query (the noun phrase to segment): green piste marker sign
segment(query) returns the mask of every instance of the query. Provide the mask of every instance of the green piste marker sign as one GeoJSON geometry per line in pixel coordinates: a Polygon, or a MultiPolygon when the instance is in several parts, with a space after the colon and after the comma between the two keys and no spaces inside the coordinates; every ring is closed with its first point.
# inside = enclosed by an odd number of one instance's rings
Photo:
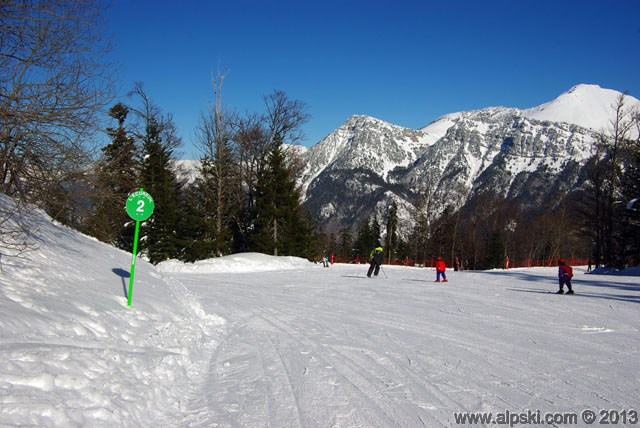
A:
{"type": "Polygon", "coordinates": [[[141,188],[140,190],[134,192],[129,195],[126,204],[126,210],[128,214],[133,220],[140,221],[145,221],[151,216],[154,210],[154,202],[151,196],[141,188]]]}
{"type": "Polygon", "coordinates": [[[128,295],[128,306],[131,306],[134,278],[135,267],[137,256],[137,248],[140,222],[148,219],[152,214],[155,207],[153,199],[150,195],[141,188],[139,190],[132,193],[128,196],[126,204],[126,211],[131,218],[136,221],[132,254],[132,260],[130,272],[130,279],[128,295]]]}

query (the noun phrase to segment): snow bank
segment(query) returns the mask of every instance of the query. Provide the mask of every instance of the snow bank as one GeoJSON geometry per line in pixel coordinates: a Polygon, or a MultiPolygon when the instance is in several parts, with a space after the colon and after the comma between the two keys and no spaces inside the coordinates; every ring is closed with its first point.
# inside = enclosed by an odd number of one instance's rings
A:
{"type": "Polygon", "coordinates": [[[620,270],[615,268],[601,267],[593,269],[589,274],[600,275],[628,276],[640,276],[640,267],[636,266],[637,267],[631,267],[620,270]]]}
{"type": "Polygon", "coordinates": [[[304,269],[312,268],[314,264],[305,259],[287,256],[273,256],[257,253],[241,253],[233,255],[199,261],[189,264],[174,260],[167,261],[160,263],[157,267],[160,272],[167,273],[175,272],[190,273],[232,273],[255,272],[304,269]]]}
{"type": "MultiPolygon", "coordinates": [[[[111,247],[54,222],[39,210],[33,210],[27,222],[31,241],[38,248],[18,258],[10,257],[4,248],[0,281],[0,426],[168,426],[167,421],[179,420],[182,403],[192,387],[192,383],[205,369],[211,347],[217,343],[218,330],[225,320],[212,315],[206,315],[199,304],[180,283],[162,278],[152,264],[137,260],[132,306],[126,306],[131,254],[111,247]]],[[[0,212],[11,212],[11,201],[0,194],[0,212]]]]}

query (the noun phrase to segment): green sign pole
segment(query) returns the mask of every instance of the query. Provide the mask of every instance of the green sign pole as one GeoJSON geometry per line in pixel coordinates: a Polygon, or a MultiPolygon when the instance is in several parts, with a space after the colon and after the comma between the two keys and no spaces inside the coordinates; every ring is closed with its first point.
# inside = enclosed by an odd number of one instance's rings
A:
{"type": "Polygon", "coordinates": [[[131,306],[132,300],[133,287],[134,279],[135,268],[137,256],[137,249],[139,229],[140,221],[136,220],[132,253],[132,259],[130,271],[130,277],[128,295],[127,293],[128,301],[128,306],[131,306]]]}
{"type": "Polygon", "coordinates": [[[140,222],[146,220],[152,215],[154,208],[154,202],[151,196],[141,188],[139,189],[141,190],[131,193],[128,197],[126,204],[126,211],[131,218],[136,221],[132,253],[132,260],[131,264],[128,296],[128,306],[131,306],[134,280],[135,267],[137,256],[137,248],[140,222]]]}

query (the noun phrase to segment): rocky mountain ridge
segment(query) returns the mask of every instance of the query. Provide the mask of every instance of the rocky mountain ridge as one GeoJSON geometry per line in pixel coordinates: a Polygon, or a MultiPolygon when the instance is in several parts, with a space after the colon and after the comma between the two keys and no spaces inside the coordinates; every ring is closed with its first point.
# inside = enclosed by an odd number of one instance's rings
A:
{"type": "MultiPolygon", "coordinates": [[[[439,202],[430,206],[430,210],[440,212],[447,206],[459,208],[475,193],[488,192],[519,200],[526,207],[532,208],[550,203],[555,193],[569,190],[580,183],[581,167],[591,155],[596,132],[603,131],[615,116],[613,107],[621,93],[594,85],[578,85],[548,103],[526,110],[503,107],[494,107],[446,115],[419,130],[404,128],[367,116],[354,116],[304,154],[305,167],[299,180],[305,204],[326,230],[335,231],[344,226],[355,228],[363,219],[375,216],[383,223],[392,200],[398,205],[401,227],[407,231],[411,228],[418,200],[426,195],[439,202]]],[[[640,107],[640,100],[627,96],[625,106],[630,109],[640,107]]]]}

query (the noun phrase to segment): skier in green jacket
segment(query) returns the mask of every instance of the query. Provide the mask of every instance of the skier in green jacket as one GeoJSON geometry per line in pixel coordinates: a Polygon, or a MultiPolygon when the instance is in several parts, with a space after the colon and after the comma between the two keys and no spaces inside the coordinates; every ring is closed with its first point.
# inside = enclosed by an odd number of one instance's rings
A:
{"type": "Polygon", "coordinates": [[[380,268],[383,261],[383,249],[379,240],[376,242],[377,246],[373,249],[370,254],[370,266],[367,273],[367,277],[371,277],[372,273],[376,276],[379,274],[380,268]]]}

